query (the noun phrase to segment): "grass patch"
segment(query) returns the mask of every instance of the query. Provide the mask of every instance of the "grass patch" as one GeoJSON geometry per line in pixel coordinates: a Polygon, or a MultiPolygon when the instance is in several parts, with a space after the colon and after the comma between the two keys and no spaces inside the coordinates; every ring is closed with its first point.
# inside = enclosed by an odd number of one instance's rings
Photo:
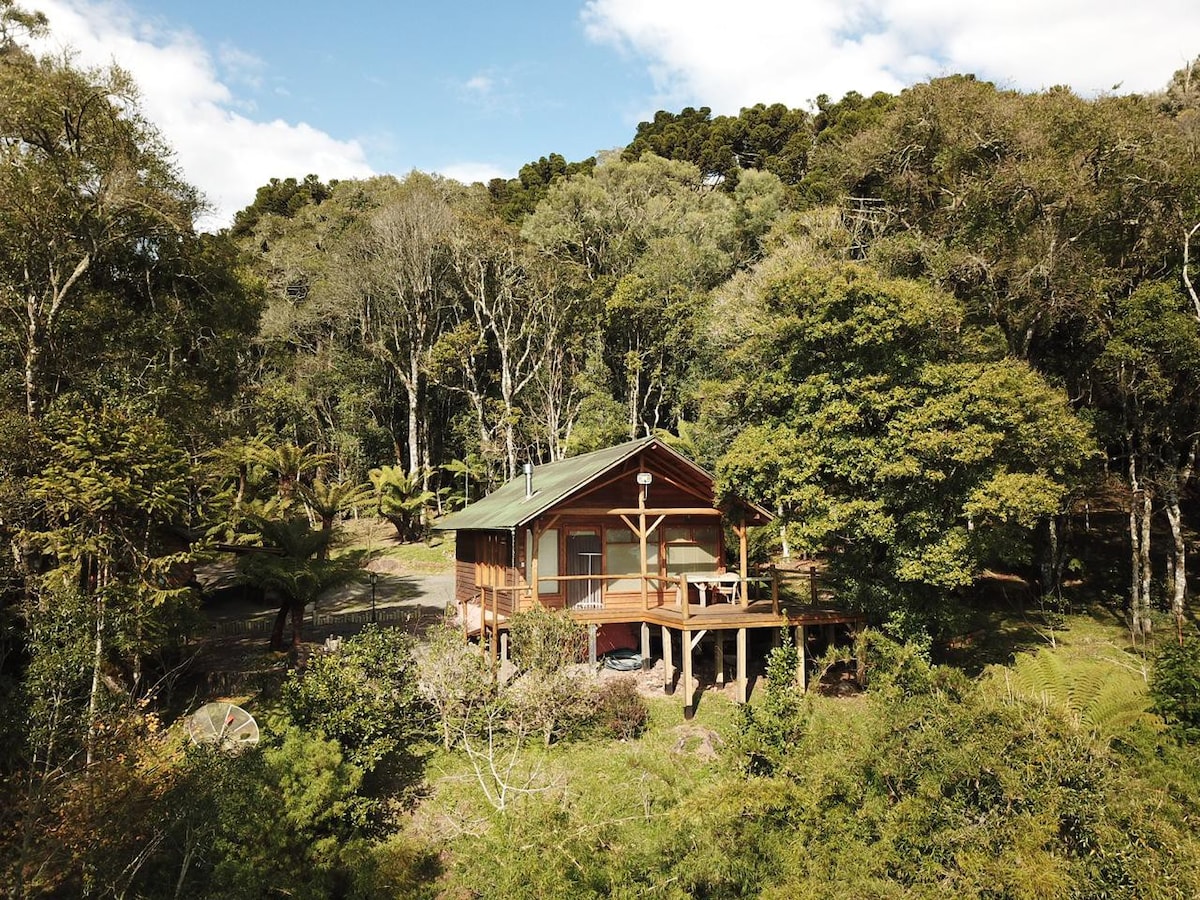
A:
{"type": "Polygon", "coordinates": [[[420,574],[441,574],[452,570],[455,558],[455,541],[453,536],[438,532],[433,535],[428,542],[406,544],[394,543],[378,551],[380,556],[400,561],[409,572],[420,574]]]}
{"type": "Polygon", "coordinates": [[[410,543],[402,543],[398,540],[395,528],[383,518],[365,516],[345,523],[342,544],[343,551],[364,550],[373,558],[392,560],[399,564],[397,574],[446,574],[453,570],[455,555],[455,533],[433,531],[427,540],[410,543]]]}

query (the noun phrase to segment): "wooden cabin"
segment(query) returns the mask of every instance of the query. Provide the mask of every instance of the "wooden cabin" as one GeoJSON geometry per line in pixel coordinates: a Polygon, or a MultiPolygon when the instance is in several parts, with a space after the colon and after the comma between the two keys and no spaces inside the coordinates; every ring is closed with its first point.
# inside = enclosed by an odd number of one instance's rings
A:
{"type": "Polygon", "coordinates": [[[435,528],[457,531],[455,593],[464,627],[488,643],[494,657],[504,640],[508,616],[534,606],[569,610],[574,618],[589,625],[594,647],[597,626],[620,623],[640,625],[643,665],[649,666],[652,627],[661,629],[666,691],[674,692],[674,645],[681,649],[685,716],[692,713],[692,653],[703,638],[712,634],[718,680],[723,678],[726,637],[735,637],[737,699],[747,699],[748,629],[794,627],[799,648],[804,649],[806,627],[860,624],[860,616],[817,606],[815,593],[803,608],[782,601],[776,572],[752,573],[747,566],[747,528],[771,522],[772,514],[754,503],[735,498],[717,499],[711,474],[653,436],[532,468],[486,497],[441,520],[435,528]],[[726,552],[726,529],[736,544],[736,554],[726,552]],[[734,555],[738,563],[728,572],[724,560],[734,555]]]}

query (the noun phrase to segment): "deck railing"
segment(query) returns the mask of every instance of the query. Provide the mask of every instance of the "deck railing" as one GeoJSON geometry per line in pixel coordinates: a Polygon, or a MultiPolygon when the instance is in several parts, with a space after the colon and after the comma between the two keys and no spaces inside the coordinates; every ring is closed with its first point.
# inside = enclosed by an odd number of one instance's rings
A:
{"type": "MultiPolygon", "coordinates": [[[[761,570],[761,574],[706,582],[706,593],[724,592],[736,586],[735,597],[745,607],[752,601],[770,599],[774,613],[778,613],[782,603],[818,604],[829,597],[829,590],[813,566],[806,570],[784,569],[768,566],[761,570]]],[[[685,620],[693,614],[692,594],[696,592],[698,581],[689,579],[687,575],[663,575],[652,573],[644,576],[646,587],[646,610],[670,606],[679,608],[685,620]]],[[[533,602],[534,594],[530,584],[513,585],[480,586],[477,599],[486,620],[496,623],[518,611],[524,601],[533,602]]],[[[595,573],[572,575],[548,575],[539,577],[538,584],[572,582],[608,583],[623,581],[640,583],[644,578],[640,573],[595,573]]],[[[600,606],[572,607],[581,611],[605,609],[603,598],[606,592],[602,590],[600,606]]]]}
{"type": "MultiPolygon", "coordinates": [[[[816,567],[810,566],[807,570],[785,569],[768,566],[762,569],[762,574],[708,582],[708,589],[728,589],[736,585],[736,597],[743,608],[769,597],[773,615],[780,615],[783,603],[817,605],[828,597],[829,591],[820,578],[816,567]]],[[[547,575],[538,579],[539,584],[578,581],[630,581],[645,582],[646,600],[644,611],[670,606],[678,608],[685,623],[695,614],[690,594],[697,581],[690,581],[687,575],[668,575],[631,573],[625,574],[594,573],[590,575],[547,575]]],[[[496,660],[502,619],[506,619],[519,609],[523,600],[532,602],[534,594],[531,584],[514,585],[480,586],[477,598],[480,608],[480,637],[489,640],[491,659],[496,660]]],[[[470,630],[467,610],[462,609],[463,629],[470,630]]]]}

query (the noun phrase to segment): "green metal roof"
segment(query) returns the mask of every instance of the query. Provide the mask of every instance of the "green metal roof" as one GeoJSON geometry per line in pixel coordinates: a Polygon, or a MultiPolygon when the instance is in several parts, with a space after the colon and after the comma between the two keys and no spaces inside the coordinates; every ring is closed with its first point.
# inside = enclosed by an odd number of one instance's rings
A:
{"type": "Polygon", "coordinates": [[[510,529],[524,525],[603,473],[655,443],[664,446],[655,437],[648,437],[578,456],[537,466],[533,470],[533,495],[526,498],[524,475],[518,476],[487,496],[444,518],[433,526],[440,530],[489,530],[510,529]]]}

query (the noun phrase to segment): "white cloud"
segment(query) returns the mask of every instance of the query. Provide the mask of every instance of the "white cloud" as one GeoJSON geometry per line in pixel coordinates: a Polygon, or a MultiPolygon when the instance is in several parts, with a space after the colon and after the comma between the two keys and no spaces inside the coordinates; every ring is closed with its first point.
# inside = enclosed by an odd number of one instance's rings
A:
{"type": "Polygon", "coordinates": [[[490,163],[476,162],[461,162],[438,167],[437,173],[443,176],[468,185],[477,182],[486,183],[495,178],[503,178],[507,179],[513,177],[512,173],[490,163]]]}
{"type": "Polygon", "coordinates": [[[324,179],[363,177],[373,174],[363,148],[357,140],[340,140],[307,124],[256,120],[237,110],[253,109],[253,102],[236,96],[218,74],[217,65],[222,65],[227,80],[254,84],[260,80],[265,65],[254,56],[229,45],[220,47],[218,61],[194,36],[185,31],[165,30],[140,20],[119,0],[41,0],[36,4],[50,19],[51,38],[40,43],[45,50],[71,48],[82,65],[106,65],[115,61],[132,74],[141,88],[143,109],[176,152],[182,175],[203,191],[212,208],[200,227],[217,228],[230,223],[235,212],[253,200],[256,189],[273,177],[301,176],[314,172],[324,179]]]}
{"type": "Polygon", "coordinates": [[[847,91],[895,91],[913,82],[948,73],[972,73],[1005,86],[1032,90],[1066,83],[1085,95],[1110,90],[1119,82],[1123,91],[1150,91],[1164,86],[1172,73],[1200,50],[1200,4],[1193,0],[1015,0],[984,2],[969,0],[745,0],[733,6],[716,0],[588,0],[581,15],[590,38],[644,59],[658,91],[657,103],[707,105],[719,113],[735,113],[744,106],[760,102],[805,106],[821,92],[838,99],[847,91]]]}
{"type": "Polygon", "coordinates": [[[464,87],[469,91],[479,94],[486,94],[490,92],[493,86],[493,81],[490,77],[481,74],[474,76],[466,81],[464,87]]]}

